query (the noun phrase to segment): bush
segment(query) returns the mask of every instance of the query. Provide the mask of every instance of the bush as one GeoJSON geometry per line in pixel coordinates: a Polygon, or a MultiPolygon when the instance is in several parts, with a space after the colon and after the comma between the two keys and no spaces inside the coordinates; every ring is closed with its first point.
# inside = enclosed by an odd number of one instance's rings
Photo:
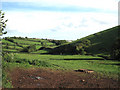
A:
{"type": "Polygon", "coordinates": [[[14,41],[12,38],[6,37],[5,36],[5,40],[7,40],[11,42],[15,42],[14,41]]]}
{"type": "Polygon", "coordinates": [[[40,66],[47,67],[52,66],[50,64],[44,61],[34,60],[30,61],[27,61],[30,63],[28,64],[40,66]]]}
{"type": "Polygon", "coordinates": [[[50,64],[44,61],[39,61],[38,67],[39,66],[48,67],[52,66],[50,64]]]}
{"type": "Polygon", "coordinates": [[[14,61],[17,63],[28,63],[29,60],[27,59],[20,59],[18,58],[14,61]]]}
{"type": "Polygon", "coordinates": [[[71,54],[69,55],[79,54],[83,55],[87,53],[87,47],[89,47],[91,45],[90,40],[86,39],[84,39],[80,40],[78,43],[74,43],[63,45],[62,45],[53,49],[50,51],[49,52],[49,53],[54,54],[71,54]]]}
{"type": "Polygon", "coordinates": [[[57,45],[61,45],[65,43],[67,43],[67,41],[65,40],[52,40],[51,42],[56,44],[57,45]]]}
{"type": "Polygon", "coordinates": [[[110,60],[110,58],[111,60],[110,55],[99,55],[97,56],[101,57],[106,60],[110,60]]]}
{"type": "Polygon", "coordinates": [[[7,62],[14,62],[15,60],[15,55],[12,53],[3,53],[3,60],[7,62]]]}
{"type": "Polygon", "coordinates": [[[89,47],[91,43],[90,42],[88,39],[82,39],[78,44],[77,42],[75,46],[76,48],[76,53],[79,54],[83,55],[87,53],[86,50],[87,52],[87,47],[89,47]]]}
{"type": "Polygon", "coordinates": [[[26,47],[21,50],[21,52],[28,52],[28,53],[36,51],[36,46],[35,45],[31,45],[27,47],[26,47]]]}
{"type": "Polygon", "coordinates": [[[8,43],[7,43],[4,48],[6,49],[10,49],[9,48],[8,45],[9,47],[8,43]]]}
{"type": "Polygon", "coordinates": [[[38,65],[39,63],[39,61],[37,60],[36,60],[29,61],[29,64],[34,65],[38,65]]]}
{"type": "Polygon", "coordinates": [[[120,60],[120,45],[119,47],[120,43],[120,38],[118,38],[113,45],[112,49],[111,50],[111,54],[110,54],[112,59],[119,60],[120,60]]]}

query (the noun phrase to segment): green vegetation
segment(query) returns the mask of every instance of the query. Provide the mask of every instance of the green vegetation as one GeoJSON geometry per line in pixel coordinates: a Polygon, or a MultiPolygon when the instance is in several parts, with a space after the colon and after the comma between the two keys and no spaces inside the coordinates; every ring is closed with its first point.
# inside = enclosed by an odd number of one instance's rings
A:
{"type": "Polygon", "coordinates": [[[119,36],[118,35],[118,31],[120,27],[120,26],[118,26],[111,28],[94,34],[93,34],[83,38],[79,39],[68,44],[59,46],[55,48],[52,52],[54,54],[58,54],[62,53],[67,54],[76,54],[75,46],[77,46],[77,44],[81,44],[83,45],[80,45],[81,47],[81,53],[84,51],[86,51],[87,52],[83,54],[95,55],[93,54],[98,55],[110,55],[112,48],[112,47],[116,40],[119,36]],[[82,46],[84,45],[83,41],[86,41],[84,40],[88,41],[88,45],[89,44],[86,49],[86,50],[83,50],[86,48],[82,48],[82,46]],[[69,52],[71,53],[68,53],[69,52]]]}
{"type": "Polygon", "coordinates": [[[111,58],[113,59],[120,60],[120,38],[118,38],[113,45],[111,53],[111,58]]]}
{"type": "MultiPolygon", "coordinates": [[[[117,26],[112,28],[96,33],[83,38],[82,39],[84,39],[84,38],[90,40],[91,42],[91,46],[86,49],[88,49],[88,53],[97,54],[102,54],[106,55],[104,54],[109,55],[111,51],[111,49],[116,40],[119,36],[118,34],[120,27],[120,26],[117,26]]],[[[76,41],[73,43],[79,42],[81,39],[76,41]]]]}
{"type": "Polygon", "coordinates": [[[6,27],[6,22],[9,20],[4,20],[5,16],[5,13],[1,11],[3,10],[0,10],[0,36],[7,33],[8,32],[4,31],[6,27]]]}
{"type": "Polygon", "coordinates": [[[65,55],[70,54],[74,55],[75,54],[79,54],[83,55],[86,54],[87,49],[86,49],[89,45],[90,47],[90,41],[87,39],[83,39],[78,43],[74,43],[64,44],[53,49],[48,53],[55,54],[61,54],[65,55]]]}
{"type": "Polygon", "coordinates": [[[119,72],[118,70],[120,62],[116,61],[108,60],[110,61],[104,60],[104,59],[100,57],[91,56],[87,56],[81,55],[83,56],[77,55],[71,55],[73,56],[69,55],[47,55],[31,54],[17,53],[11,54],[5,54],[5,61],[9,64],[13,65],[14,66],[22,66],[33,67],[50,68],[55,69],[70,70],[85,69],[90,69],[95,71],[99,73],[110,77],[116,78],[119,76],[117,75],[119,72]],[[9,57],[9,61],[8,59],[9,57]],[[10,57],[11,56],[13,57],[10,57]]]}
{"type": "Polygon", "coordinates": [[[30,45],[30,46],[23,48],[24,49],[20,51],[22,52],[28,52],[28,53],[36,51],[36,46],[35,45],[30,45]]]}
{"type": "Polygon", "coordinates": [[[117,34],[119,26],[113,28],[99,32],[83,38],[81,39],[79,39],[70,43],[64,40],[57,40],[43,39],[39,39],[24,37],[26,38],[20,37],[6,37],[2,39],[3,61],[2,59],[3,69],[3,87],[9,88],[7,87],[12,87],[12,84],[10,83],[10,79],[7,74],[7,70],[11,70],[11,69],[16,67],[27,68],[33,67],[42,68],[46,68],[67,70],[70,71],[68,70],[86,69],[94,70],[95,72],[105,76],[108,77],[114,78],[118,78],[118,74],[120,74],[119,70],[120,60],[119,62],[120,56],[119,58],[120,51],[119,44],[119,36],[117,40],[117,34]]]}

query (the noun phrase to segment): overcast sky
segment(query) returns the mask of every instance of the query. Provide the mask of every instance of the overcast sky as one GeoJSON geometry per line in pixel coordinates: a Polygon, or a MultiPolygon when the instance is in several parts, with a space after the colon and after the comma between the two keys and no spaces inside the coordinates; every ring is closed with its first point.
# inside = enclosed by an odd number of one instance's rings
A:
{"type": "Polygon", "coordinates": [[[118,25],[118,1],[120,0],[2,0],[2,9],[5,13],[5,18],[9,20],[7,24],[7,28],[5,29],[9,32],[4,36],[19,36],[26,37],[24,36],[31,37],[40,38],[59,39],[74,40],[79,39],[88,35],[107,29],[118,25]]]}

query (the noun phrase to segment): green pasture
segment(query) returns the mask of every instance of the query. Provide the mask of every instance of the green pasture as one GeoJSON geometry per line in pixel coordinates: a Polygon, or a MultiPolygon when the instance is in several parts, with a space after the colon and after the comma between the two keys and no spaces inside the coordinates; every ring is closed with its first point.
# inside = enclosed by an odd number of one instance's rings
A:
{"type": "Polygon", "coordinates": [[[37,50],[39,51],[32,52],[30,53],[37,54],[41,54],[48,53],[48,51],[44,50],[37,50]]]}
{"type": "MultiPolygon", "coordinates": [[[[39,67],[56,69],[69,70],[85,69],[95,70],[94,71],[101,74],[102,75],[108,76],[111,77],[116,78],[118,77],[119,69],[118,71],[120,62],[117,61],[107,60],[102,59],[104,58],[91,56],[77,55],[47,55],[31,54],[19,53],[15,53],[14,55],[15,59],[19,60],[23,60],[21,62],[26,62],[24,65],[30,66],[29,65],[27,62],[31,62],[34,61],[36,62],[36,65],[30,65],[31,66],[39,67]],[[47,67],[46,65],[42,65],[39,63],[41,63],[44,62],[44,64],[48,63],[47,67]]],[[[20,65],[24,63],[22,63],[20,64],[19,62],[19,66],[20,65]]],[[[18,65],[18,63],[16,64],[18,65]]]]}
{"type": "Polygon", "coordinates": [[[5,44],[14,45],[14,43],[4,39],[2,39],[2,44],[5,44]]]}
{"type": "Polygon", "coordinates": [[[14,39],[14,42],[16,42],[20,44],[26,44],[30,45],[37,44],[41,45],[41,43],[39,42],[35,42],[26,40],[18,39],[14,39]]]}
{"type": "Polygon", "coordinates": [[[14,49],[2,49],[3,52],[7,52],[5,51],[10,52],[18,52],[18,50],[14,49]]]}
{"type": "MultiPolygon", "coordinates": [[[[12,45],[11,47],[9,44],[8,48],[11,49],[22,49],[22,47],[16,46],[18,45],[14,46],[12,45]]],[[[4,47],[6,47],[6,45],[2,45],[2,48],[5,49],[4,47]]]]}

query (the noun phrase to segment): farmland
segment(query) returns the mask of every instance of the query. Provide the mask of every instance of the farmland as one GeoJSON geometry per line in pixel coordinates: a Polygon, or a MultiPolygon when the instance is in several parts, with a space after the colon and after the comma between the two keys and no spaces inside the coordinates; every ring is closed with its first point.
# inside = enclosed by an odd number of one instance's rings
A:
{"type": "Polygon", "coordinates": [[[33,78],[27,76],[33,75],[32,76],[40,75],[44,75],[40,77],[46,77],[46,79],[42,81],[43,80],[39,80],[31,84],[34,86],[31,88],[37,88],[36,84],[40,83],[44,83],[42,87],[42,85],[38,85],[39,88],[42,88],[48,85],[51,88],[57,87],[66,88],[71,86],[76,87],[82,88],[84,87],[88,88],[95,87],[99,88],[108,87],[106,88],[113,87],[118,88],[117,84],[119,75],[120,74],[119,70],[119,66],[120,64],[119,60],[115,59],[114,60],[110,58],[110,49],[113,44],[108,39],[109,34],[111,39],[118,37],[115,35],[112,36],[113,32],[116,32],[113,34],[117,34],[116,28],[112,28],[86,37],[83,37],[88,39],[91,43],[89,47],[88,43],[83,44],[84,43],[83,38],[69,43],[69,42],[62,40],[58,40],[38,39],[32,38],[12,37],[6,37],[2,39],[3,61],[2,59],[3,71],[3,87],[6,88],[21,87],[19,88],[31,87],[27,84],[31,82],[33,78]],[[25,83],[23,83],[27,85],[25,87],[22,83],[20,85],[21,81],[17,84],[15,84],[19,79],[24,81],[26,79],[20,79],[21,77],[27,78],[26,80],[30,81],[25,83]],[[92,70],[94,71],[93,73],[77,72],[75,71],[80,69],[92,70]],[[112,82],[114,86],[111,86],[111,83],[107,83],[105,87],[104,84],[99,82],[112,82]],[[107,50],[105,51],[100,51],[100,48],[107,48],[107,50]],[[99,33],[99,37],[102,37],[102,39],[96,38],[96,34],[98,35],[99,33]],[[75,82],[78,81],[83,80],[80,82],[84,83],[83,87],[79,82],[75,82]],[[83,45],[82,49],[81,48],[78,44],[83,45]],[[101,42],[105,44],[104,46],[100,43],[100,45],[99,42],[101,42]],[[13,73],[17,75],[13,77],[12,78],[13,73]],[[57,80],[61,82],[61,83],[59,83],[57,83],[57,80]],[[90,80],[94,80],[91,84],[90,80]],[[55,80],[54,84],[51,82],[55,80]],[[48,81],[51,84],[47,84],[48,81]],[[63,83],[64,82],[63,86],[60,84],[63,83]],[[109,59],[104,58],[105,56],[109,59]],[[103,37],[105,39],[102,41],[103,37]],[[94,86],[94,83],[98,83],[96,84],[94,86]],[[80,52],[80,50],[83,50],[83,51],[80,52]],[[76,86],[73,85],[76,83],[76,86]],[[36,71],[36,75],[34,75],[35,73],[36,71]],[[106,39],[107,43],[105,41],[106,39]],[[65,77],[64,79],[62,78],[65,77]]]}

